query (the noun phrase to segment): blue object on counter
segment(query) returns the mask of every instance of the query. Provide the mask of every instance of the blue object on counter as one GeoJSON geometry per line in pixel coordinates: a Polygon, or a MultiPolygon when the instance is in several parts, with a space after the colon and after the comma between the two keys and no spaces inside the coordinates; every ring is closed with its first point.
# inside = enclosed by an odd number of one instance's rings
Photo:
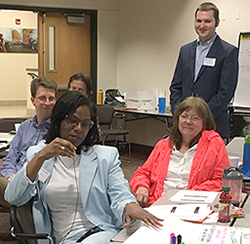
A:
{"type": "Polygon", "coordinates": [[[166,98],[164,97],[159,97],[159,113],[165,113],[166,109],[166,98]]]}
{"type": "Polygon", "coordinates": [[[243,159],[243,166],[242,171],[244,175],[245,178],[250,178],[250,144],[244,144],[243,159]]]}

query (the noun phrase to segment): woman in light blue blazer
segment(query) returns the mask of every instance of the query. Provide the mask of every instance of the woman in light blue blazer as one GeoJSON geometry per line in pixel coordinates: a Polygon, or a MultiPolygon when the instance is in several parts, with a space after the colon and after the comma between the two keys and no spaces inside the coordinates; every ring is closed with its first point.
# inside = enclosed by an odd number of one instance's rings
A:
{"type": "Polygon", "coordinates": [[[96,106],[79,91],[69,91],[58,100],[51,115],[51,127],[47,134],[45,143],[29,148],[27,155],[27,161],[24,166],[9,183],[5,193],[5,199],[13,205],[20,206],[26,204],[33,196],[33,216],[36,233],[49,233],[54,237],[56,244],[61,243],[69,244],[74,243],[81,243],[102,244],[107,242],[123,227],[129,227],[134,219],[141,219],[147,224],[157,227],[161,226],[161,220],[140,207],[131,193],[120,166],[119,156],[116,148],[96,144],[99,138],[96,123],[96,106]]]}

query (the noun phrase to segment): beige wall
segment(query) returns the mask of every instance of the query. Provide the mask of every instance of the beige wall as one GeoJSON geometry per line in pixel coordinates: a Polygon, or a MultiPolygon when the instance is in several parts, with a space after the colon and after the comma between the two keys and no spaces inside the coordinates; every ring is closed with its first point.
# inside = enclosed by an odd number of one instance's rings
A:
{"type": "Polygon", "coordinates": [[[97,71],[98,88],[97,90],[101,89],[104,91],[109,88],[113,87],[117,87],[117,53],[118,23],[118,14],[116,10],[112,11],[100,10],[98,13],[98,73],[97,71]]]}
{"type": "MultiPolygon", "coordinates": [[[[27,84],[27,75],[26,68],[33,68],[37,67],[37,54],[33,53],[32,54],[24,53],[0,53],[1,80],[0,85],[0,108],[1,116],[7,117],[12,116],[25,116],[26,112],[27,84]]],[[[29,12],[18,12],[0,11],[0,28],[29,28],[33,29],[37,28],[36,14],[29,12]],[[16,17],[21,19],[21,24],[16,26],[15,22],[16,17]]]]}
{"type": "MultiPolygon", "coordinates": [[[[37,67],[37,54],[33,53],[0,53],[1,80],[0,85],[0,101],[7,100],[26,100],[26,68],[37,67]]],[[[26,28],[37,29],[37,23],[36,14],[29,12],[18,12],[0,11],[0,28],[26,28]],[[21,24],[16,26],[15,22],[16,17],[21,19],[21,24]]]]}
{"type": "MultiPolygon", "coordinates": [[[[160,90],[167,91],[167,102],[169,105],[169,88],[176,63],[180,47],[185,44],[192,41],[197,37],[193,27],[195,10],[202,1],[194,0],[177,0],[173,1],[151,0],[120,0],[118,6],[118,46],[117,61],[118,65],[117,70],[117,87],[123,92],[132,89],[136,90],[147,89],[160,90]]],[[[222,38],[237,46],[239,32],[250,31],[250,17],[249,13],[250,5],[250,0],[232,0],[228,1],[222,0],[213,0],[220,10],[226,12],[226,19],[221,21],[220,25],[217,29],[218,33],[222,38]],[[237,9],[240,9],[240,19],[236,19],[237,9]]],[[[137,121],[133,128],[131,121],[127,126],[131,131],[131,141],[148,145],[153,145],[166,133],[164,128],[160,122],[156,123],[148,120],[142,122],[137,121]]]]}
{"type": "Polygon", "coordinates": [[[10,0],[12,1],[4,0],[0,0],[0,4],[5,4],[11,6],[19,5],[30,6],[46,7],[57,8],[80,8],[85,9],[112,10],[117,9],[117,0],[110,0],[106,1],[100,0],[59,0],[61,1],[55,0],[24,0],[26,1],[20,0],[10,0]]]}
{"type": "MultiPolygon", "coordinates": [[[[157,0],[153,1],[149,0],[127,0],[125,1],[119,1],[118,8],[119,27],[118,42],[118,51],[117,86],[124,92],[130,89],[146,89],[165,90],[169,91],[169,87],[173,74],[180,47],[196,38],[193,26],[194,16],[194,12],[196,8],[202,1],[194,0],[185,0],[165,1],[157,0]]],[[[230,0],[230,1],[216,0],[212,1],[219,6],[221,11],[226,11],[226,20],[222,20],[217,30],[219,35],[224,39],[237,46],[239,32],[244,31],[249,31],[250,15],[249,16],[250,0],[230,0]],[[235,20],[237,8],[240,10],[240,20],[235,20]]]]}

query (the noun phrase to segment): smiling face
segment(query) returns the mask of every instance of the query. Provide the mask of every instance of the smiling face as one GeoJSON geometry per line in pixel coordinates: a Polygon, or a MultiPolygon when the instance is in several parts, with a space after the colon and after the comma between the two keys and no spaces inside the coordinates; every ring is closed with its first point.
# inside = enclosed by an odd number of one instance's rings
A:
{"type": "Polygon", "coordinates": [[[84,105],[77,108],[73,114],[74,120],[75,121],[69,120],[66,118],[61,122],[59,136],[60,134],[60,137],[69,141],[75,146],[77,147],[83,142],[87,135],[89,130],[81,125],[80,121],[84,121],[88,123],[91,123],[90,111],[88,106],[84,105]]]}
{"type": "Polygon", "coordinates": [[[196,13],[195,20],[195,30],[199,37],[199,40],[203,43],[211,39],[215,34],[215,30],[216,28],[219,24],[219,20],[216,21],[214,17],[214,13],[213,10],[205,11],[200,11],[200,10],[196,13]]]}
{"type": "Polygon", "coordinates": [[[74,90],[82,92],[86,97],[88,97],[87,90],[86,86],[84,82],[80,80],[73,80],[70,84],[69,90],[72,90],[70,91],[74,90]]]}
{"type": "Polygon", "coordinates": [[[35,97],[31,97],[31,101],[32,103],[35,107],[37,116],[38,124],[39,124],[45,121],[51,116],[52,110],[55,104],[56,100],[55,90],[48,88],[45,87],[41,85],[39,86],[38,86],[35,97]]]}
{"type": "Polygon", "coordinates": [[[198,116],[195,109],[194,108],[192,109],[187,111],[186,109],[179,117],[179,130],[181,134],[182,134],[183,142],[188,143],[203,130],[204,126],[204,123],[202,118],[198,116]]]}

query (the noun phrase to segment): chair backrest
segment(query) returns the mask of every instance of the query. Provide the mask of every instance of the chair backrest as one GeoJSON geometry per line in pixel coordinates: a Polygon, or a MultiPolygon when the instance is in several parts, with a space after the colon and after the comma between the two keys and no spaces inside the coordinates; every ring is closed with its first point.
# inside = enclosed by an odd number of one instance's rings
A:
{"type": "Polygon", "coordinates": [[[0,132],[9,132],[15,130],[15,124],[17,123],[21,123],[25,120],[27,119],[25,118],[0,118],[0,132]]]}
{"type": "Polygon", "coordinates": [[[103,104],[104,105],[97,105],[97,114],[100,126],[101,125],[109,125],[109,126],[111,125],[114,113],[114,108],[112,106],[103,104]]]}
{"type": "Polygon", "coordinates": [[[20,244],[37,244],[37,239],[47,239],[49,240],[50,244],[54,242],[52,240],[48,233],[40,233],[36,234],[35,232],[35,228],[33,220],[33,213],[32,211],[33,199],[32,197],[25,205],[18,207],[12,205],[10,211],[10,220],[12,228],[11,229],[12,234],[18,242],[20,244]]]}
{"type": "MultiPolygon", "coordinates": [[[[32,199],[24,205],[19,207],[11,206],[10,215],[10,221],[13,228],[14,226],[14,230],[17,236],[17,233],[26,235],[29,234],[35,234],[35,229],[33,219],[32,207],[33,203],[33,197],[32,199]]],[[[19,244],[37,244],[37,243],[36,239],[32,238],[27,238],[29,239],[23,238],[15,238],[18,240],[19,244]]]]}

